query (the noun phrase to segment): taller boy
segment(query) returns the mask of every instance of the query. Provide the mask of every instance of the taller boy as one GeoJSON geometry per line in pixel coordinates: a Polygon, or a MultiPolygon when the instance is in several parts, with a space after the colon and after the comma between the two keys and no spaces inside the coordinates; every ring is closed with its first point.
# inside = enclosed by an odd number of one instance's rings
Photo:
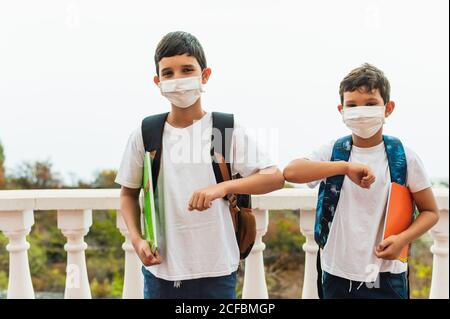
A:
{"type": "Polygon", "coordinates": [[[263,150],[240,126],[235,124],[231,139],[230,162],[232,174],[240,174],[242,178],[217,184],[211,162],[210,151],[213,117],[202,108],[201,94],[211,75],[211,69],[207,67],[204,51],[198,40],[191,34],[184,32],[173,32],[166,35],[158,44],[155,55],[156,74],[154,81],[171,105],[163,130],[159,178],[164,207],[164,218],[159,218],[161,233],[158,252],[152,252],[147,242],[141,237],[140,212],[138,199],[141,186],[145,148],[144,140],[152,137],[144,136],[139,126],[129,138],[116,180],[121,186],[121,210],[131,236],[133,245],[143,264],[144,284],[144,298],[235,298],[236,278],[240,255],[227,202],[221,198],[229,194],[262,194],[281,188],[284,183],[283,175],[263,150]]]}
{"type": "MultiPolygon", "coordinates": [[[[430,183],[420,159],[411,149],[404,147],[398,139],[383,135],[383,125],[386,117],[391,116],[396,104],[390,99],[390,84],[382,71],[371,65],[365,64],[349,73],[340,84],[340,102],[338,110],[347,126],[353,134],[323,146],[305,159],[298,159],[289,164],[284,171],[286,180],[299,183],[308,183],[313,188],[318,181],[322,181],[316,218],[315,239],[323,251],[321,261],[323,272],[319,271],[319,291],[323,288],[323,298],[407,298],[407,264],[397,259],[403,247],[430,229],[438,220],[437,207],[430,183]],[[383,231],[385,211],[391,181],[408,187],[414,199],[420,214],[410,227],[402,233],[383,239],[383,231]]],[[[414,126],[418,123],[409,123],[414,126]]]]}

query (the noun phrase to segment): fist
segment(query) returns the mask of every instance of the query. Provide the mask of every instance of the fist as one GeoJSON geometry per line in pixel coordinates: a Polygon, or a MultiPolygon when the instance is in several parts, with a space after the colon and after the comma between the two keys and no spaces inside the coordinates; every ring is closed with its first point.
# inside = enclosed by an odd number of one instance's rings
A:
{"type": "Polygon", "coordinates": [[[226,197],[227,193],[223,182],[198,191],[194,192],[189,201],[188,206],[189,211],[197,210],[200,211],[206,210],[212,206],[212,201],[219,198],[226,197]]]}
{"type": "Polygon", "coordinates": [[[353,163],[349,163],[348,167],[347,168],[346,175],[356,184],[363,188],[370,189],[371,185],[375,182],[375,177],[372,171],[368,166],[361,164],[353,163]]]}
{"type": "Polygon", "coordinates": [[[375,248],[375,255],[379,258],[387,260],[393,260],[398,259],[403,249],[408,243],[403,240],[401,236],[397,235],[392,235],[385,239],[379,244],[375,248]]]}
{"type": "Polygon", "coordinates": [[[158,251],[152,252],[149,243],[145,240],[141,238],[140,238],[133,242],[133,246],[138,256],[142,262],[145,266],[150,266],[158,264],[161,264],[162,260],[161,256],[160,256],[158,251]]]}

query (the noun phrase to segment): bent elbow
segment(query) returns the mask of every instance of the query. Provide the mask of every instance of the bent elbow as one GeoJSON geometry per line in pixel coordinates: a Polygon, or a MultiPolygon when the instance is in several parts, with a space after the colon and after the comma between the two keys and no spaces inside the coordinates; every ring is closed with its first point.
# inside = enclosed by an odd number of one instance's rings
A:
{"type": "Polygon", "coordinates": [[[278,190],[284,188],[285,183],[285,179],[283,174],[282,172],[278,170],[277,175],[277,177],[275,185],[275,190],[278,190]]]}
{"type": "Polygon", "coordinates": [[[295,169],[289,165],[283,170],[283,176],[286,181],[291,182],[298,183],[302,183],[300,182],[295,169]]]}
{"type": "Polygon", "coordinates": [[[273,166],[270,170],[266,170],[265,174],[266,173],[272,174],[271,178],[271,182],[267,184],[271,186],[270,187],[269,191],[275,191],[283,188],[285,183],[285,180],[283,174],[278,168],[274,167],[273,166]]]}

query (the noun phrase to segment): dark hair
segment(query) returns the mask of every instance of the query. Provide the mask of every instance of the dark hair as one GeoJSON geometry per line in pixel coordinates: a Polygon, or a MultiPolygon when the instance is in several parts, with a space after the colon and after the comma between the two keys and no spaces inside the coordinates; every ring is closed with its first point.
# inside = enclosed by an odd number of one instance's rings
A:
{"type": "Polygon", "coordinates": [[[339,95],[340,93],[341,104],[344,104],[343,98],[344,92],[352,92],[359,89],[363,89],[368,92],[372,92],[373,90],[378,89],[385,103],[390,102],[390,84],[388,80],[382,71],[369,63],[366,63],[361,66],[353,70],[344,78],[340,84],[339,95]]]}
{"type": "Polygon", "coordinates": [[[204,70],[207,66],[206,58],[202,47],[200,43],[196,37],[189,33],[181,31],[174,31],[176,32],[171,32],[164,36],[158,44],[154,57],[157,75],[159,76],[159,63],[163,58],[168,57],[179,55],[187,54],[196,58],[202,70],[204,70]]]}

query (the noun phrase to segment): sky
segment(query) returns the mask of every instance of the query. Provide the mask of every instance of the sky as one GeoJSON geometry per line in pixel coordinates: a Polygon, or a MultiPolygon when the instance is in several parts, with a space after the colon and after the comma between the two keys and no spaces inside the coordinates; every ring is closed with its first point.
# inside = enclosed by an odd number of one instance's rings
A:
{"type": "Polygon", "coordinates": [[[5,149],[7,170],[11,171],[24,161],[50,160],[69,183],[77,179],[92,180],[97,170],[118,168],[128,137],[145,116],[170,110],[169,105],[152,81],[155,71],[153,56],[158,41],[169,31],[182,30],[194,34],[203,45],[212,74],[202,99],[206,111],[221,111],[234,113],[237,121],[248,128],[277,132],[279,142],[268,145],[273,158],[283,167],[292,159],[306,155],[321,145],[349,133],[336,107],[339,103],[338,84],[349,71],[365,62],[370,62],[384,71],[392,85],[391,95],[397,106],[392,116],[386,120],[385,133],[396,136],[419,155],[431,177],[449,177],[449,2],[440,0],[397,0],[393,1],[359,0],[277,1],[273,0],[219,1],[195,0],[160,1],[64,0],[0,0],[0,139],[5,149]]]}

